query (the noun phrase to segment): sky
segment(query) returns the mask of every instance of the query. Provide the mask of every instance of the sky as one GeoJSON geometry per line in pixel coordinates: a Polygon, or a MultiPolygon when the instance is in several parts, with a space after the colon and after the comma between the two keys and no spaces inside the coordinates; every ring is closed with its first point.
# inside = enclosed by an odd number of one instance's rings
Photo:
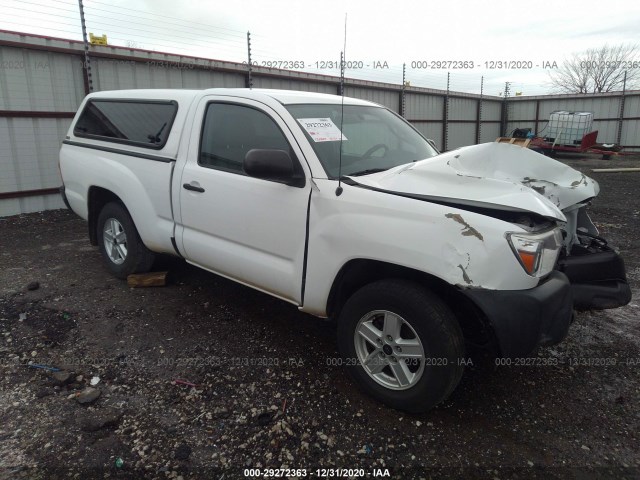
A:
{"type": "MultiPolygon", "coordinates": [[[[109,44],[240,62],[247,60],[247,31],[251,32],[252,62],[282,62],[288,68],[339,76],[340,53],[344,48],[348,64],[347,77],[402,84],[403,63],[406,67],[406,79],[413,86],[446,89],[448,72],[451,91],[479,93],[483,77],[483,93],[497,96],[509,81],[511,94],[533,95],[550,93],[549,73],[572,54],[605,45],[640,43],[640,3],[627,0],[533,2],[453,0],[433,1],[324,0],[312,2],[288,0],[185,1],[167,0],[84,0],[87,29],[96,35],[107,35],[109,44]]],[[[0,29],[32,33],[81,40],[81,32],[77,0],[0,0],[0,29]]]]}

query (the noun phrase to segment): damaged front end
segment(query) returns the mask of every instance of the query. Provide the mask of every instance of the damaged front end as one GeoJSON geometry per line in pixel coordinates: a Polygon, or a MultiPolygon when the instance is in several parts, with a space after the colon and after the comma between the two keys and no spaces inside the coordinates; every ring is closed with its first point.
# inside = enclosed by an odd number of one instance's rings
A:
{"type": "MultiPolygon", "coordinates": [[[[620,255],[599,234],[598,230],[587,213],[587,207],[591,204],[590,200],[564,208],[562,212],[566,218],[566,222],[558,222],[562,233],[562,240],[557,244],[561,246],[554,269],[564,273],[570,281],[574,308],[578,310],[601,309],[613,309],[628,304],[631,299],[631,291],[627,282],[624,262],[620,255]]],[[[546,222],[529,221],[529,216],[511,222],[526,230],[532,231],[548,227],[546,222]]]]}
{"type": "Polygon", "coordinates": [[[561,271],[570,279],[575,308],[580,310],[593,309],[609,309],[626,305],[631,299],[631,291],[626,279],[624,262],[617,252],[608,245],[606,240],[599,236],[599,232],[587,213],[587,208],[599,192],[599,185],[595,180],[564,164],[526,149],[509,145],[494,144],[476,145],[480,148],[476,153],[471,146],[469,151],[459,153],[447,164],[461,175],[483,175],[520,184],[529,188],[555,205],[565,217],[565,221],[555,218],[563,233],[562,246],[555,269],[561,271]],[[482,158],[476,155],[482,151],[482,158]]]}
{"type": "Polygon", "coordinates": [[[565,246],[561,252],[556,269],[566,274],[570,281],[574,300],[574,308],[581,310],[592,309],[606,309],[615,308],[628,304],[631,299],[631,291],[627,282],[624,262],[617,252],[608,245],[606,240],[598,235],[598,231],[586,212],[587,202],[570,207],[564,210],[567,221],[564,228],[565,234],[565,246]]]}
{"type": "Polygon", "coordinates": [[[456,169],[458,174],[467,175],[485,174],[495,178],[512,181],[529,188],[555,205],[565,217],[565,221],[557,220],[563,232],[563,245],[555,268],[569,277],[575,308],[580,310],[616,308],[628,304],[631,299],[631,291],[626,279],[624,262],[617,252],[608,245],[606,240],[599,236],[599,232],[587,213],[587,208],[599,192],[599,185],[595,180],[562,163],[526,149],[509,145],[494,144],[476,146],[482,148],[483,159],[469,153],[474,150],[457,155],[448,164],[456,169]]]}
{"type": "MultiPolygon", "coordinates": [[[[465,147],[424,160],[365,177],[358,177],[358,184],[373,189],[476,212],[512,223],[533,234],[558,225],[562,231],[561,247],[554,266],[542,269],[544,277],[553,268],[569,277],[575,309],[607,309],[626,305],[631,300],[631,291],[627,282],[623,260],[598,234],[597,229],[587,214],[586,208],[599,193],[599,185],[595,180],[566,165],[525,148],[493,142],[465,147]]],[[[524,250],[519,251],[516,244],[543,245],[538,241],[529,241],[527,235],[514,235],[508,239],[512,248],[530,276],[538,276],[527,262],[524,250]]]]}

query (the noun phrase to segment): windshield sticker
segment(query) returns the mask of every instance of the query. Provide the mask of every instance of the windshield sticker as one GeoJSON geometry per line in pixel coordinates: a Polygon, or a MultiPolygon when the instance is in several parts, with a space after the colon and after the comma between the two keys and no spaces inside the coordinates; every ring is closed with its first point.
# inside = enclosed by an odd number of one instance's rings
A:
{"type": "Polygon", "coordinates": [[[338,127],[334,124],[330,118],[306,118],[304,119],[298,119],[299,122],[313,140],[317,142],[338,141],[347,139],[340,131],[338,127]]]}

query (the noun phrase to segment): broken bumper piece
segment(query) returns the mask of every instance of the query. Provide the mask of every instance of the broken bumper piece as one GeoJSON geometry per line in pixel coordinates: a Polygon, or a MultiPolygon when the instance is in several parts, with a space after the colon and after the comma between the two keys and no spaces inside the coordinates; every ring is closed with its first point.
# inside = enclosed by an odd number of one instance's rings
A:
{"type": "Polygon", "coordinates": [[[570,281],[574,300],[574,307],[579,310],[616,308],[628,304],[631,299],[631,291],[626,279],[626,273],[623,260],[616,252],[608,247],[602,247],[604,251],[593,253],[587,253],[583,255],[574,255],[561,259],[558,263],[558,269],[567,275],[570,281]]]}
{"type": "Polygon", "coordinates": [[[522,357],[531,354],[537,347],[557,344],[565,338],[573,316],[573,302],[571,285],[566,275],[558,271],[553,271],[533,289],[512,291],[472,288],[463,290],[464,294],[470,298],[484,313],[493,328],[499,347],[501,356],[508,358],[522,357]]]}

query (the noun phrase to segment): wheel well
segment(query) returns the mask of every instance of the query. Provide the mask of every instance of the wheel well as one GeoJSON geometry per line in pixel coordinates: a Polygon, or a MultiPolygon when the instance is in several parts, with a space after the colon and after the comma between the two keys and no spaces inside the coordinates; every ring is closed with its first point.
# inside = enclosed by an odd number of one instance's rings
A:
{"type": "Polygon", "coordinates": [[[401,278],[413,281],[420,284],[429,289],[440,297],[452,311],[456,317],[463,332],[465,339],[468,344],[482,348],[496,349],[496,339],[489,321],[480,309],[466,296],[457,288],[437,277],[415,269],[379,261],[364,259],[358,259],[350,261],[342,267],[335,279],[330,292],[327,307],[328,317],[337,318],[344,304],[357,290],[370,283],[385,279],[401,278]]]}
{"type": "Polygon", "coordinates": [[[96,226],[98,218],[102,209],[107,203],[114,202],[121,203],[124,207],[124,204],[120,198],[112,192],[101,187],[92,186],[89,190],[88,199],[88,220],[89,238],[92,245],[98,245],[96,226]]]}

